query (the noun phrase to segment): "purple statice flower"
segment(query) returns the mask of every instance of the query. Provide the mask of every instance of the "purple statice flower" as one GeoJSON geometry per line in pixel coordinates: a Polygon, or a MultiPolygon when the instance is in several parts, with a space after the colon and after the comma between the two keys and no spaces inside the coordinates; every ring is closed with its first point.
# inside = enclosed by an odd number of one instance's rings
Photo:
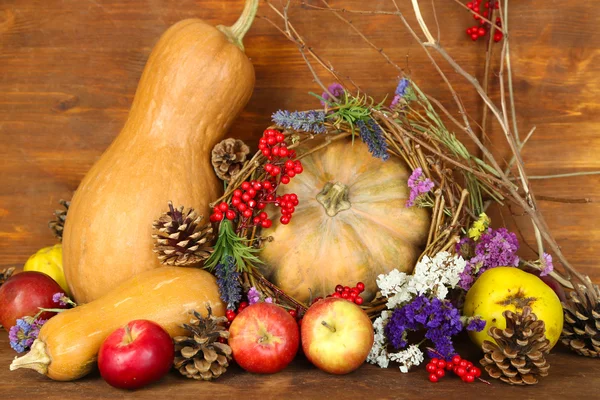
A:
{"type": "Polygon", "coordinates": [[[248,292],[247,296],[249,305],[252,305],[258,303],[260,300],[260,294],[258,290],[254,287],[251,287],[248,292]]]}
{"type": "Polygon", "coordinates": [[[270,297],[266,297],[268,298],[265,298],[264,302],[267,303],[273,303],[273,299],[270,297]]]}
{"type": "Polygon", "coordinates": [[[485,327],[486,323],[486,321],[481,319],[480,317],[476,317],[472,318],[469,318],[467,322],[466,329],[466,330],[471,331],[481,332],[485,327]]]}
{"type": "Polygon", "coordinates": [[[359,129],[361,139],[368,147],[369,151],[374,157],[379,158],[385,161],[389,158],[387,143],[380,126],[370,117],[366,122],[362,120],[358,120],[356,124],[359,129]]]}
{"type": "Polygon", "coordinates": [[[64,294],[66,293],[59,292],[57,293],[55,293],[52,298],[53,302],[64,306],[69,305],[69,298],[64,294]]]}
{"type": "Polygon", "coordinates": [[[227,255],[219,262],[215,268],[215,274],[217,278],[217,282],[219,289],[221,299],[226,303],[228,308],[233,310],[241,299],[242,293],[242,288],[239,279],[240,274],[237,269],[234,257],[227,255]]]}
{"type": "Polygon", "coordinates": [[[318,134],[326,132],[325,124],[325,112],[312,110],[308,111],[295,111],[291,112],[286,110],[279,110],[272,115],[272,121],[277,125],[283,128],[299,131],[312,132],[318,134]]]}
{"type": "Polygon", "coordinates": [[[519,243],[516,234],[510,232],[505,228],[499,228],[495,230],[489,227],[476,243],[474,251],[474,256],[468,260],[467,265],[460,278],[459,286],[465,290],[469,289],[477,277],[487,270],[493,268],[501,266],[518,266],[519,260],[517,253],[519,247],[519,243]]]}
{"type": "Polygon", "coordinates": [[[390,105],[392,108],[396,106],[397,106],[400,101],[406,94],[406,92],[409,86],[410,82],[407,78],[402,78],[399,82],[395,91],[395,94],[390,105]]]}
{"type": "Polygon", "coordinates": [[[408,180],[408,185],[410,189],[409,199],[407,200],[406,207],[412,207],[415,203],[418,197],[432,190],[434,186],[434,184],[430,179],[425,177],[423,173],[422,168],[418,167],[412,173],[408,180]]]}
{"type": "Polygon", "coordinates": [[[31,317],[25,317],[16,321],[16,325],[10,328],[9,333],[9,337],[10,345],[16,352],[21,353],[29,349],[38,335],[41,328],[46,321],[47,320],[35,319],[31,317]]]}
{"type": "Polygon", "coordinates": [[[321,97],[325,100],[320,100],[321,106],[325,106],[328,101],[333,100],[330,94],[339,99],[343,95],[345,91],[343,86],[339,83],[336,82],[328,86],[327,91],[323,92],[321,97]]]}
{"type": "Polygon", "coordinates": [[[542,266],[543,268],[540,274],[540,276],[546,276],[552,272],[554,268],[553,265],[553,260],[551,255],[547,253],[543,253],[542,260],[542,266]]]}
{"type": "Polygon", "coordinates": [[[397,349],[403,348],[407,345],[406,338],[406,332],[411,331],[426,330],[425,337],[433,343],[437,352],[447,359],[453,356],[455,353],[452,341],[452,337],[462,331],[463,327],[459,310],[448,301],[437,298],[430,299],[422,295],[416,297],[413,301],[400,308],[394,310],[384,330],[384,332],[390,344],[397,349]]]}

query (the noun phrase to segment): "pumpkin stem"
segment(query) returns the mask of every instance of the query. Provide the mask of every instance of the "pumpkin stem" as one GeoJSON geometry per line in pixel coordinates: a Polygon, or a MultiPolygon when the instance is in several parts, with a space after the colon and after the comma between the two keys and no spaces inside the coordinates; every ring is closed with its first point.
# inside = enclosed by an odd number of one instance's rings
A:
{"type": "Polygon", "coordinates": [[[338,182],[334,183],[328,182],[320,193],[316,197],[317,201],[323,206],[328,216],[333,217],[340,212],[351,208],[351,204],[349,201],[349,189],[345,184],[338,182]]]}
{"type": "Polygon", "coordinates": [[[252,25],[256,15],[259,3],[259,0],[246,0],[245,6],[239,18],[230,28],[222,25],[216,27],[227,36],[230,41],[244,51],[244,47],[242,41],[245,35],[252,25]]]}
{"type": "Polygon", "coordinates": [[[46,346],[44,342],[38,339],[36,339],[32,345],[30,352],[21,357],[16,357],[10,365],[10,370],[13,371],[17,369],[24,368],[32,369],[39,373],[44,375],[47,373],[48,367],[51,361],[46,351],[46,346]]]}

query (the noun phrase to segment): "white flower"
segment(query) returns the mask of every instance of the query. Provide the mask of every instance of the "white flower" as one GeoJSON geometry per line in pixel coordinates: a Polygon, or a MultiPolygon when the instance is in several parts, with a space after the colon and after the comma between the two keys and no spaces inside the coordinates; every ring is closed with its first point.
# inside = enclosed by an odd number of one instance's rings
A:
{"type": "Polygon", "coordinates": [[[404,350],[397,353],[393,353],[389,354],[390,361],[394,361],[400,363],[400,371],[406,374],[412,366],[417,366],[421,364],[424,359],[424,355],[417,345],[411,345],[404,350]]]}
{"type": "Polygon", "coordinates": [[[378,275],[377,282],[383,296],[388,298],[387,307],[390,309],[400,306],[410,301],[418,295],[426,295],[431,293],[440,299],[445,299],[448,293],[448,287],[453,288],[457,285],[460,279],[460,274],[466,266],[466,262],[462,257],[454,256],[447,252],[440,252],[432,258],[425,256],[418,262],[412,275],[408,275],[395,269],[387,274],[378,275]]]}
{"type": "Polygon", "coordinates": [[[388,311],[382,311],[381,315],[373,322],[374,332],[374,344],[367,358],[367,362],[378,365],[382,368],[387,368],[389,364],[389,359],[387,351],[387,343],[384,331],[384,328],[391,313],[388,311]]]}

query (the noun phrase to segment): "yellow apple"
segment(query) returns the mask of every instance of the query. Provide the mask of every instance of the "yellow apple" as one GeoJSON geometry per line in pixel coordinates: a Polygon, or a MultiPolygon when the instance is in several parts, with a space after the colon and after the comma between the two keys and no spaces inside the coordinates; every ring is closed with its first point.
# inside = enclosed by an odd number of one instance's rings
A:
{"type": "Polygon", "coordinates": [[[486,321],[486,327],[480,332],[469,332],[470,337],[474,343],[481,347],[484,340],[494,341],[488,334],[490,327],[495,326],[501,329],[506,329],[506,321],[502,313],[507,310],[520,313],[525,306],[529,306],[539,319],[544,321],[546,330],[545,334],[552,348],[557,342],[561,334],[563,325],[563,310],[559,299],[555,292],[538,277],[514,267],[496,267],[483,273],[467,293],[463,313],[467,317],[479,316],[486,321]]]}

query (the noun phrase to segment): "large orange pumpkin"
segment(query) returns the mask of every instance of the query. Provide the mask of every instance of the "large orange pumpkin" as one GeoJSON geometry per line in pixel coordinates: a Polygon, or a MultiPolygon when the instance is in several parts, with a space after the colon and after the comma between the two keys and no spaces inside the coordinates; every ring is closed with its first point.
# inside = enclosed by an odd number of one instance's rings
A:
{"type": "Polygon", "coordinates": [[[373,298],[377,290],[376,277],[395,268],[410,274],[425,243],[430,221],[428,210],[405,206],[409,192],[407,181],[411,172],[403,162],[394,156],[385,162],[373,157],[364,144],[339,141],[303,159],[304,172],[293,179],[290,184],[283,186],[283,193],[297,193],[300,202],[289,225],[278,224],[263,233],[275,239],[267,244],[261,254],[263,262],[262,271],[270,280],[296,299],[306,302],[312,297],[324,296],[333,292],[337,284],[353,286],[359,281],[367,285],[363,297],[367,300],[373,298]]]}

